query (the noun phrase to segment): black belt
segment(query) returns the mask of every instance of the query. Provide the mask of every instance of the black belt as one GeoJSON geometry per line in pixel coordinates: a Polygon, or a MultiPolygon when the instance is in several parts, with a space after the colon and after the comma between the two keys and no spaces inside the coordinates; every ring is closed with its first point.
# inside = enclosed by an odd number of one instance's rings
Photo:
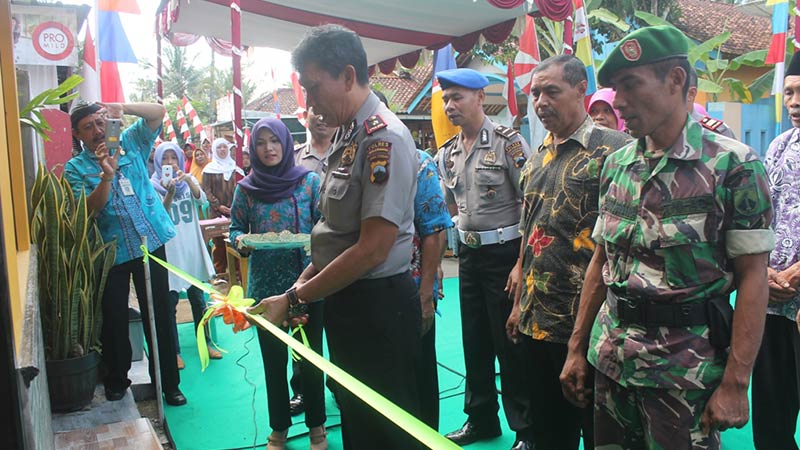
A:
{"type": "Polygon", "coordinates": [[[690,303],[664,304],[655,303],[640,299],[632,299],[619,296],[609,289],[607,295],[607,302],[612,312],[614,312],[621,322],[628,324],[639,325],[647,328],[656,327],[682,327],[704,325],[708,325],[707,301],[694,302],[690,303]]]}

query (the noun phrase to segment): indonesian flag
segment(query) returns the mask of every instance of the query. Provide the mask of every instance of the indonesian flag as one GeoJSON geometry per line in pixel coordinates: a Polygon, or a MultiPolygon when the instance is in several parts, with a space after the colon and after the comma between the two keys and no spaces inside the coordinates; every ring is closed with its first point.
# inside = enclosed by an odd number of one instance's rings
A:
{"type": "Polygon", "coordinates": [[[178,106],[176,117],[178,121],[178,125],[183,138],[185,142],[191,142],[191,134],[187,124],[185,116],[181,108],[178,106]]]}
{"type": "Polygon", "coordinates": [[[200,141],[207,139],[207,135],[205,129],[192,105],[184,94],[182,101],[184,109],[187,115],[192,122],[192,127],[195,134],[200,136],[200,141]]]}
{"type": "Polygon", "coordinates": [[[177,144],[177,140],[175,131],[172,124],[169,114],[165,112],[163,120],[163,127],[169,141],[177,144]]]}
{"type": "Polygon", "coordinates": [[[94,43],[92,37],[88,23],[87,24],[84,47],[83,64],[81,75],[84,80],[79,89],[79,94],[81,98],[87,102],[96,102],[100,100],[99,79],[97,68],[97,56],[94,43]]]}
{"type": "Polygon", "coordinates": [[[250,129],[248,126],[245,130],[243,143],[243,147],[245,148],[249,148],[249,144],[251,136],[250,129]]]}
{"type": "Polygon", "coordinates": [[[519,51],[516,56],[513,64],[514,68],[513,72],[517,82],[521,89],[526,95],[530,95],[532,76],[533,71],[540,62],[540,56],[537,38],[534,18],[526,14],[526,26],[520,38],[519,51]]]}
{"type": "Polygon", "coordinates": [[[295,112],[299,122],[307,127],[307,125],[305,117],[305,113],[307,109],[305,98],[302,88],[300,84],[297,72],[292,72],[291,77],[292,85],[296,101],[298,107],[295,112]]]}

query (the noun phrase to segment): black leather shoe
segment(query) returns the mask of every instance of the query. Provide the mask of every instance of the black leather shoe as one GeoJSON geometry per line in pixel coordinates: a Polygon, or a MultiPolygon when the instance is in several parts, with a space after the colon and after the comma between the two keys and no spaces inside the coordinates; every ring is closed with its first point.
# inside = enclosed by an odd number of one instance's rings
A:
{"type": "Polygon", "coordinates": [[[181,406],[186,404],[187,400],[183,393],[178,389],[164,393],[164,397],[167,404],[174,406],[181,406]]]}
{"type": "Polygon", "coordinates": [[[127,389],[116,390],[109,388],[105,388],[105,396],[108,401],[118,401],[124,398],[126,393],[127,389]]]}
{"type": "Polygon", "coordinates": [[[289,409],[291,416],[295,416],[301,414],[305,411],[305,408],[302,394],[296,394],[289,400],[289,409]]]}
{"type": "Polygon", "coordinates": [[[447,434],[445,437],[458,445],[462,446],[470,444],[480,440],[488,439],[500,436],[502,433],[498,422],[490,426],[485,426],[481,427],[468,420],[460,429],[447,434]]]}
{"type": "Polygon", "coordinates": [[[526,440],[518,440],[511,448],[511,450],[535,450],[536,448],[532,441],[526,440]]]}

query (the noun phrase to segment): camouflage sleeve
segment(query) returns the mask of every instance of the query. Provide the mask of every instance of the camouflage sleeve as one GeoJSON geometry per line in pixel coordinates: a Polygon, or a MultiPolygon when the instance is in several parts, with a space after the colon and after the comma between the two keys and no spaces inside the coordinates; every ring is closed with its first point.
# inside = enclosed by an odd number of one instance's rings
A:
{"type": "Polygon", "coordinates": [[[764,166],[760,160],[755,159],[741,163],[733,168],[727,175],[724,183],[725,215],[723,226],[726,242],[726,253],[729,258],[734,258],[741,255],[765,253],[774,249],[775,245],[774,233],[770,228],[772,217],[772,207],[770,198],[768,178],[764,166]]]}

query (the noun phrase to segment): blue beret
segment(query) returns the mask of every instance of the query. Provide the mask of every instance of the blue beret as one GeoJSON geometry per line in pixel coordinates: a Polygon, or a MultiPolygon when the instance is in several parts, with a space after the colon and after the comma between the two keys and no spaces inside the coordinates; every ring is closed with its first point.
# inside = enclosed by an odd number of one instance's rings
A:
{"type": "Polygon", "coordinates": [[[460,69],[455,69],[440,71],[436,75],[442,89],[446,89],[453,86],[459,86],[470,89],[481,89],[489,85],[489,80],[482,74],[472,69],[464,68],[458,68],[460,69]]]}

